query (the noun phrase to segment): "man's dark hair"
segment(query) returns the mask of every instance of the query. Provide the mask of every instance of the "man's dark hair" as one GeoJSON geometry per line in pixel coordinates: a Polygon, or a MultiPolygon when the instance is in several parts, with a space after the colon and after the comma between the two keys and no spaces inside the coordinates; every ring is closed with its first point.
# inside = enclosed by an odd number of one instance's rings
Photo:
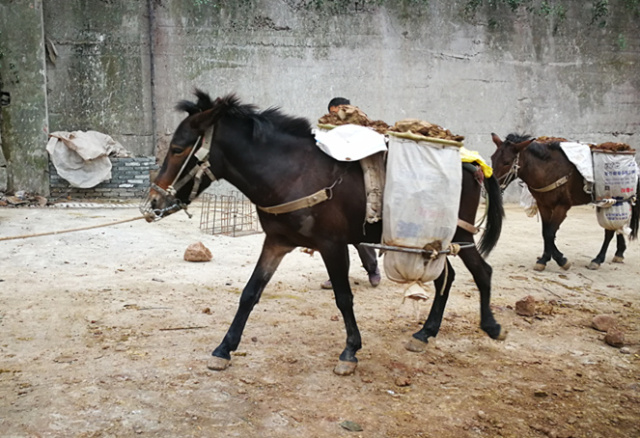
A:
{"type": "Polygon", "coordinates": [[[345,105],[349,105],[350,103],[349,99],[348,99],[341,97],[336,97],[332,99],[331,100],[328,105],[328,109],[329,109],[334,106],[345,105]]]}

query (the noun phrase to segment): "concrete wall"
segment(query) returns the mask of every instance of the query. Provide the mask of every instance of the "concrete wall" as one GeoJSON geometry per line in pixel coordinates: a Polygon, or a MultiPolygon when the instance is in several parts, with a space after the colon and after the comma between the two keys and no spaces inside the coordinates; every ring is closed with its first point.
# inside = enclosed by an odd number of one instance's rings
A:
{"type": "Polygon", "coordinates": [[[48,113],[45,83],[42,6],[42,1],[13,0],[0,2],[0,89],[11,94],[11,105],[1,107],[0,128],[2,139],[2,150],[6,166],[6,184],[9,189],[30,191],[48,195],[48,157],[45,149],[47,138],[48,113]]]}
{"type": "MultiPolygon", "coordinates": [[[[611,0],[605,27],[593,22],[593,1],[564,0],[548,3],[567,7],[564,15],[541,9],[543,2],[532,0],[533,12],[521,7],[513,12],[504,1],[485,1],[476,11],[469,11],[470,0],[316,0],[152,0],[131,2],[126,0],[45,0],[42,9],[44,38],[58,52],[54,62],[49,57],[46,70],[49,130],[94,129],[113,136],[137,156],[163,156],[174,128],[184,115],[172,110],[178,100],[188,99],[196,86],[216,97],[235,91],[242,100],[262,107],[280,106],[285,112],[315,120],[326,112],[327,100],[339,95],[348,97],[371,117],[392,123],[405,117],[417,117],[439,124],[467,137],[466,145],[489,158],[494,148],[489,133],[525,132],[534,135],[560,136],[589,142],[624,141],[640,150],[640,30],[638,13],[626,8],[634,2],[611,0]]],[[[43,3],[17,0],[3,3],[1,12],[10,11],[13,18],[0,18],[16,38],[26,26],[21,12],[12,11],[16,5],[35,17],[27,7],[43,3]]],[[[32,152],[41,157],[46,142],[30,141],[32,152]]],[[[36,43],[36,59],[46,54],[36,43]]],[[[0,59],[1,75],[6,75],[6,63],[0,59]]]]}
{"type": "Polygon", "coordinates": [[[153,155],[154,147],[152,125],[149,37],[148,6],[146,1],[91,1],[45,0],[44,5],[45,36],[49,47],[55,47],[56,57],[47,57],[47,82],[49,107],[50,131],[96,130],[110,135],[135,155],[153,155]]]}
{"type": "Polygon", "coordinates": [[[567,1],[566,19],[554,30],[557,19],[520,10],[513,14],[506,5],[497,9],[485,6],[472,17],[463,17],[467,1],[406,1],[356,2],[317,2],[326,6],[317,9],[304,2],[264,0],[239,2],[206,2],[200,6],[190,2],[154,3],[154,31],[157,87],[167,92],[157,95],[158,137],[165,140],[183,115],[172,113],[171,107],[197,85],[215,96],[235,91],[244,100],[265,107],[274,105],[314,120],[326,112],[327,100],[337,95],[347,96],[373,118],[391,122],[411,116],[437,123],[467,137],[466,146],[479,150],[488,158],[494,149],[489,133],[527,132],[534,135],[554,135],[594,142],[616,139],[640,147],[637,134],[640,123],[640,34],[636,18],[620,13],[603,28],[589,24],[592,17],[589,1],[567,1]],[[356,11],[356,4],[366,4],[356,11]]]}

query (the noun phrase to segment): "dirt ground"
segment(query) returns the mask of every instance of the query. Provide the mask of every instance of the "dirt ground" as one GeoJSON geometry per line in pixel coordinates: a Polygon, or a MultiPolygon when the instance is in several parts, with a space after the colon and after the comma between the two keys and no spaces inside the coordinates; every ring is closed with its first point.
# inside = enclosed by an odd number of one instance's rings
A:
{"type": "MultiPolygon", "coordinates": [[[[430,304],[402,303],[403,287],[384,278],[378,289],[370,287],[353,247],[351,274],[357,317],[364,341],[356,374],[344,378],[331,372],[345,343],[344,327],[331,292],[318,288],[327,277],[320,258],[296,251],[287,256],[251,316],[230,368],[220,373],[205,368],[210,352],[221,341],[235,312],[239,296],[260,252],[262,234],[235,238],[200,233],[197,208],[193,220],[181,213],[153,224],[140,220],[103,228],[27,239],[0,241],[0,437],[453,437],[640,437],[640,243],[630,242],[624,264],[612,264],[613,249],[598,272],[585,268],[600,248],[602,234],[591,206],[573,208],[558,236],[559,247],[574,264],[568,272],[551,263],[543,273],[531,269],[542,248],[539,222],[514,205],[509,207],[500,243],[488,260],[493,267],[493,307],[497,319],[510,331],[506,341],[492,341],[479,328],[478,294],[472,279],[459,259],[452,258],[457,275],[438,341],[422,354],[410,353],[403,346],[425,318],[430,304]],[[597,314],[614,315],[627,340],[623,349],[605,344],[604,334],[590,327],[597,314]],[[201,240],[214,254],[211,263],[189,263],[182,259],[187,245],[201,240]],[[539,313],[532,317],[517,316],[514,303],[529,294],[539,301],[539,313]]],[[[137,208],[48,208],[0,208],[0,237],[84,227],[139,216],[137,208]]]]}

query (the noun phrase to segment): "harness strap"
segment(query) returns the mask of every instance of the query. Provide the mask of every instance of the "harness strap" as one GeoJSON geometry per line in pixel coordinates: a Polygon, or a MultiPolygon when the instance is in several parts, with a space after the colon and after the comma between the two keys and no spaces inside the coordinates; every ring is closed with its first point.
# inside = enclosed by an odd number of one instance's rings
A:
{"type": "Polygon", "coordinates": [[[470,223],[462,220],[458,218],[457,226],[472,234],[477,234],[479,230],[478,227],[477,227],[470,223]]]}
{"type": "Polygon", "coordinates": [[[547,192],[555,189],[563,185],[568,182],[570,175],[571,177],[571,172],[569,175],[566,175],[549,185],[539,189],[533,188],[529,188],[532,190],[538,192],[547,192]]]}
{"type": "Polygon", "coordinates": [[[258,209],[271,214],[282,214],[305,208],[308,208],[330,199],[330,188],[323,188],[315,193],[300,199],[269,207],[264,207],[258,206],[258,209]]]}

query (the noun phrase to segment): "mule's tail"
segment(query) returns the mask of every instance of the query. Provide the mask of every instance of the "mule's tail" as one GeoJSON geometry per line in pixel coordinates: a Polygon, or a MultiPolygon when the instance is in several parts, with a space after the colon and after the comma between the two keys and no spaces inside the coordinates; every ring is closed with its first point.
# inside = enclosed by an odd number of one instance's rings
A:
{"type": "Polygon", "coordinates": [[[485,229],[478,245],[479,252],[484,257],[488,256],[495,246],[501,234],[503,219],[505,215],[499,181],[494,176],[484,179],[484,186],[486,193],[486,220],[485,229]]]}
{"type": "Polygon", "coordinates": [[[640,179],[639,179],[636,191],[636,200],[635,205],[632,206],[632,214],[630,226],[631,228],[630,240],[635,240],[638,236],[638,232],[640,217],[640,179]]]}

